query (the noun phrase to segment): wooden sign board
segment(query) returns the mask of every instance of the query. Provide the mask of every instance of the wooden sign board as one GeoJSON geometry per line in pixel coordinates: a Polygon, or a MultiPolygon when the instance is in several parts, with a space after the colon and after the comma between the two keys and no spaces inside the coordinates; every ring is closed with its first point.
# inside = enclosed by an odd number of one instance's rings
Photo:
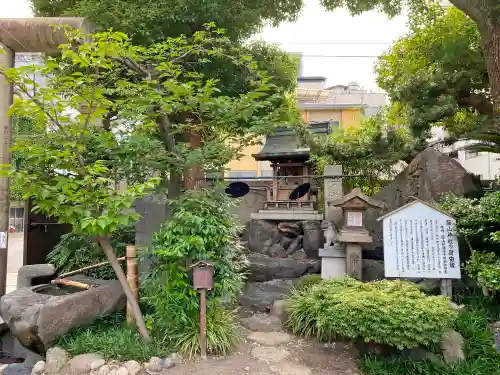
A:
{"type": "Polygon", "coordinates": [[[460,279],[461,275],[458,242],[454,229],[456,221],[450,216],[419,200],[416,200],[380,218],[383,222],[383,235],[385,276],[391,278],[414,278],[447,279],[460,279]]]}

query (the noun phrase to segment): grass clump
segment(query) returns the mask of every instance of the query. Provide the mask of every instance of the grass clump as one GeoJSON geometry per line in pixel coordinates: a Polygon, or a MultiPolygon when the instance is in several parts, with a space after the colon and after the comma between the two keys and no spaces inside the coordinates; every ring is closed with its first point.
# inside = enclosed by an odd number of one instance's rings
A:
{"type": "Polygon", "coordinates": [[[166,340],[153,334],[150,342],[145,343],[142,339],[136,328],[127,326],[125,320],[124,314],[120,312],[97,319],[92,325],[86,327],[76,328],[59,338],[56,345],[61,347],[73,356],[90,352],[101,354],[105,359],[148,361],[153,356],[165,356],[169,354],[171,348],[170,343],[166,340]]]}
{"type": "Polygon", "coordinates": [[[440,341],[443,331],[452,326],[456,317],[457,313],[448,307],[448,300],[443,297],[429,297],[420,292],[416,285],[408,282],[383,280],[370,283],[365,283],[349,278],[344,279],[324,280],[304,290],[296,289],[286,298],[286,311],[288,318],[285,324],[293,333],[307,337],[315,336],[321,341],[329,341],[336,338],[362,339],[366,342],[385,344],[399,348],[410,348],[420,346],[428,347],[440,341]]]}
{"type": "MultiPolygon", "coordinates": [[[[217,305],[211,307],[207,307],[206,326],[207,332],[207,353],[211,354],[226,355],[241,339],[239,328],[235,314],[217,305]]],[[[199,329],[199,315],[198,314],[189,320],[187,324],[182,331],[176,334],[174,345],[180,353],[187,357],[191,358],[200,354],[199,329]]]]}
{"type": "Polygon", "coordinates": [[[473,297],[467,297],[460,302],[466,304],[466,309],[461,311],[455,323],[455,329],[464,336],[466,344],[465,350],[466,360],[458,363],[453,367],[428,361],[413,361],[394,358],[390,359],[367,356],[361,360],[361,368],[365,375],[485,375],[500,375],[500,354],[496,352],[493,339],[493,334],[490,328],[491,321],[500,318],[498,305],[493,303],[478,295],[473,297]]]}
{"type": "Polygon", "coordinates": [[[308,274],[301,277],[300,278],[297,282],[294,287],[297,290],[303,290],[307,289],[316,284],[320,283],[322,279],[320,274],[308,274]]]}

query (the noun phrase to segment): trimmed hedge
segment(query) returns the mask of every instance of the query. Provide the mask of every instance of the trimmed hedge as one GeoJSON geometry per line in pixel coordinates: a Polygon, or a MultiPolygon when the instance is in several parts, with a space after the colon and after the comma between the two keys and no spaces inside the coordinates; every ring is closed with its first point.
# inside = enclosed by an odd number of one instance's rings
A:
{"type": "Polygon", "coordinates": [[[316,337],[321,341],[328,341],[338,338],[362,339],[366,342],[371,342],[390,345],[401,349],[416,347],[422,345],[428,347],[440,341],[444,330],[452,326],[458,313],[449,308],[447,298],[439,296],[425,296],[416,285],[408,282],[383,280],[370,283],[365,283],[349,278],[332,280],[326,280],[301,290],[296,288],[286,299],[286,311],[288,318],[285,324],[293,333],[307,337],[316,337]]]}

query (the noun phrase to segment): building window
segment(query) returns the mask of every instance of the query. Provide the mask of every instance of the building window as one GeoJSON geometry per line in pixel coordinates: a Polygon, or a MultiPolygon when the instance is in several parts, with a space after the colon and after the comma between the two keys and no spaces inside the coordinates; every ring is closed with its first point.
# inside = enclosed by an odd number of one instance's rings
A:
{"type": "Polygon", "coordinates": [[[14,228],[16,232],[23,232],[24,230],[24,208],[20,207],[17,208],[10,208],[9,217],[9,225],[14,228]]]}
{"type": "Polygon", "coordinates": [[[340,122],[338,121],[334,121],[330,120],[330,127],[329,125],[330,130],[337,129],[340,127],[340,122]]]}
{"type": "Polygon", "coordinates": [[[466,160],[472,158],[476,157],[480,154],[478,152],[470,151],[465,151],[465,158],[466,160]]]}
{"type": "Polygon", "coordinates": [[[273,171],[271,170],[261,170],[261,177],[273,177],[273,171]]]}
{"type": "Polygon", "coordinates": [[[230,177],[233,178],[253,178],[257,177],[257,172],[255,171],[245,171],[237,170],[234,170],[230,171],[230,177]]]}

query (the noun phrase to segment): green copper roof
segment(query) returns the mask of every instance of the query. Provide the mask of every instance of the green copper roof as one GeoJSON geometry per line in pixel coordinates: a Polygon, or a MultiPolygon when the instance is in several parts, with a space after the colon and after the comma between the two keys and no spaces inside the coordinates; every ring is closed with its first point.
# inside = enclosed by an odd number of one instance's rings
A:
{"type": "MultiPolygon", "coordinates": [[[[275,133],[266,137],[266,141],[261,151],[252,155],[257,160],[266,160],[289,157],[294,158],[307,158],[309,155],[309,148],[302,144],[294,129],[289,127],[281,127],[276,129],[275,133]]],[[[309,124],[308,128],[312,133],[319,134],[328,134],[330,131],[330,122],[315,122],[309,124]]]]}

